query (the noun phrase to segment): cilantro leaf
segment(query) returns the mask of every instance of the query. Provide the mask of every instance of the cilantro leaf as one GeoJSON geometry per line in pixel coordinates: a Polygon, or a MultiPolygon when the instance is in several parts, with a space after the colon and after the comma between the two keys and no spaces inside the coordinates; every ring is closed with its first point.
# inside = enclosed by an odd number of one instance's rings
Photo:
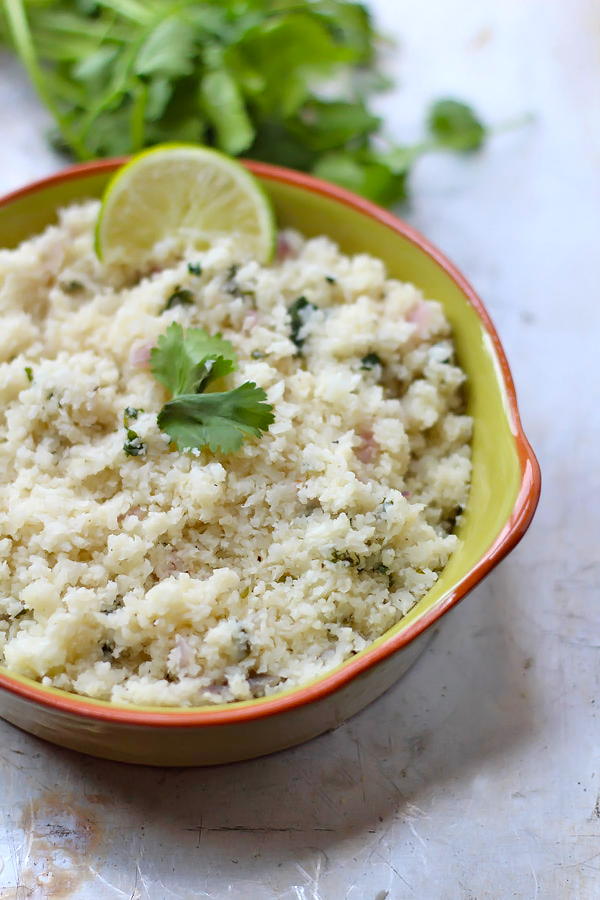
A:
{"type": "Polygon", "coordinates": [[[374,31],[370,14],[366,6],[361,3],[350,3],[345,0],[321,0],[316,6],[316,13],[323,16],[325,22],[339,42],[351,47],[356,56],[356,60],[363,66],[368,66],[373,63],[375,54],[374,31]]]}
{"type": "Polygon", "coordinates": [[[173,84],[167,77],[155,77],[149,83],[147,87],[147,93],[144,113],[144,117],[147,123],[154,123],[162,117],[173,92],[173,84]]]}
{"type": "Polygon", "coordinates": [[[291,133],[288,121],[282,121],[275,116],[261,116],[257,126],[256,140],[246,155],[250,158],[255,159],[305,171],[310,171],[318,159],[318,153],[310,149],[295,135],[291,133]]]}
{"type": "Polygon", "coordinates": [[[137,75],[146,76],[159,74],[164,76],[173,77],[190,75],[193,70],[193,50],[195,39],[194,32],[190,30],[184,19],[174,15],[161,20],[150,33],[140,48],[135,60],[134,69],[137,75]]]}
{"type": "Polygon", "coordinates": [[[299,110],[296,116],[287,123],[288,131],[300,142],[308,148],[318,153],[334,150],[350,141],[365,137],[378,130],[381,125],[381,119],[369,113],[361,99],[353,102],[331,101],[311,99],[299,110]]]}
{"type": "Polygon", "coordinates": [[[84,83],[95,83],[96,80],[108,77],[108,73],[118,51],[115,44],[102,46],[90,55],[78,61],[74,67],[72,73],[75,79],[84,83]]]}
{"type": "Polygon", "coordinates": [[[223,392],[203,393],[209,384],[237,369],[237,357],[231,343],[223,339],[220,334],[212,336],[202,329],[189,329],[185,335],[180,323],[171,323],[165,334],[158,337],[157,346],[151,350],[150,368],[155,378],[168,389],[174,397],[164,405],[158,416],[158,425],[181,450],[206,447],[213,451],[229,452],[239,449],[246,436],[260,437],[275,420],[264,390],[249,381],[232,390],[223,392]]]}
{"type": "Polygon", "coordinates": [[[165,405],[158,416],[158,425],[176,443],[179,450],[208,447],[213,452],[220,451],[226,453],[239,449],[246,436],[260,437],[274,421],[274,416],[264,391],[251,382],[247,382],[233,390],[224,393],[188,394],[176,397],[165,405]]]}
{"type": "Polygon", "coordinates": [[[219,334],[212,336],[202,329],[188,329],[184,338],[183,327],[178,323],[172,323],[164,335],[159,336],[156,347],[152,349],[150,357],[150,369],[155,378],[174,395],[188,394],[201,391],[210,383],[236,370],[237,360],[233,346],[219,334]]]}
{"type": "Polygon", "coordinates": [[[389,158],[389,153],[382,154],[369,150],[335,152],[324,154],[313,168],[313,173],[319,177],[361,194],[384,206],[390,206],[408,197],[407,183],[408,167],[397,166],[396,157],[389,158]]]}
{"type": "Polygon", "coordinates": [[[444,99],[436,102],[429,111],[428,126],[430,131],[440,146],[464,152],[477,150],[481,147],[486,135],[486,128],[468,105],[452,99],[444,99]]]}
{"type": "Polygon", "coordinates": [[[207,115],[215,127],[217,146],[225,152],[235,156],[251,146],[255,136],[255,131],[246,109],[242,95],[235,80],[224,66],[207,73],[202,79],[200,86],[200,96],[207,115]]]}
{"type": "Polygon", "coordinates": [[[354,54],[351,49],[335,39],[324,22],[311,14],[311,3],[303,2],[292,8],[284,15],[266,15],[261,25],[250,29],[227,54],[227,61],[240,83],[245,83],[246,90],[261,113],[284,118],[294,113],[310,94],[310,79],[326,76],[334,71],[337,64],[351,60],[354,54]]]}

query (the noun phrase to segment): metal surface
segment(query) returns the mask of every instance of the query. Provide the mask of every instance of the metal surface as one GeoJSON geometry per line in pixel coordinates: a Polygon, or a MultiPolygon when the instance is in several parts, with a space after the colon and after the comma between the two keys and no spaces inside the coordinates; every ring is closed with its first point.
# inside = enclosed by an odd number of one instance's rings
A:
{"type": "MultiPolygon", "coordinates": [[[[273,757],[219,769],[162,771],[101,762],[48,746],[0,722],[0,900],[42,900],[58,898],[150,900],[227,897],[236,900],[506,900],[596,900],[600,895],[600,786],[596,705],[600,626],[600,433],[598,344],[600,340],[600,122],[597,97],[600,84],[600,9],[594,0],[530,0],[501,4],[487,0],[380,0],[374,3],[386,28],[403,36],[395,66],[405,87],[381,102],[392,133],[414,135],[425,102],[440,93],[468,97],[494,122],[528,111],[536,115],[533,125],[497,138],[483,154],[463,162],[434,157],[420,163],[413,180],[414,200],[408,218],[454,260],[481,293],[499,329],[515,374],[525,427],[540,458],[545,479],[541,505],[531,531],[512,556],[445,621],[425,654],[396,687],[347,725],[311,743],[273,757]]],[[[58,166],[40,138],[46,119],[14,66],[0,57],[0,192],[17,186],[58,166]]]]}

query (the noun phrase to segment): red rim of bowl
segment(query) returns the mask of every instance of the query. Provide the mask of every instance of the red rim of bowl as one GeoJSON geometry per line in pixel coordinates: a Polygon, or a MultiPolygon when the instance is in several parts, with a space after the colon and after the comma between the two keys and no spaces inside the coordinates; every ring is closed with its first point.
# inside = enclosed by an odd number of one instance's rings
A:
{"type": "MultiPolygon", "coordinates": [[[[344,189],[309,175],[273,165],[243,160],[245,166],[255,175],[266,180],[283,182],[335,200],[382,224],[411,242],[436,262],[456,284],[476,311],[492,342],[500,363],[509,406],[510,423],[516,442],[521,468],[521,482],[516,502],[511,515],[492,545],[465,577],[430,610],[406,628],[360,656],[345,662],[340,669],[312,684],[249,706],[235,704],[221,709],[160,710],[118,707],[107,701],[90,702],[68,693],[52,693],[41,685],[23,683],[0,671],[0,688],[48,708],[90,719],[135,726],[188,727],[227,725],[250,721],[283,713],[327,697],[370,668],[412,642],[468,593],[517,545],[529,527],[538,503],[541,489],[541,476],[539,464],[523,430],[519,415],[515,388],[509,366],[497,333],[482,302],[468,282],[437,248],[433,246],[418,232],[392,214],[369,201],[344,189]]],[[[0,198],[0,207],[50,186],[91,174],[116,170],[127,161],[123,157],[76,165],[0,198]]]]}

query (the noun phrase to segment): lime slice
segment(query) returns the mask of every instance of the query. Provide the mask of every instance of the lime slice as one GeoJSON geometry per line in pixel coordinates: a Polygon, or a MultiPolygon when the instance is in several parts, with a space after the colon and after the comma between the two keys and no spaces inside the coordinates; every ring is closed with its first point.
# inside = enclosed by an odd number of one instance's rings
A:
{"type": "Polygon", "coordinates": [[[96,253],[103,262],[140,266],[149,259],[156,244],[169,238],[199,248],[208,247],[223,234],[239,238],[241,245],[261,263],[268,262],[273,256],[276,239],[276,225],[271,203],[259,183],[241,164],[218,152],[201,146],[181,144],[164,144],[138,154],[114,175],[105,190],[96,230],[96,253]]]}

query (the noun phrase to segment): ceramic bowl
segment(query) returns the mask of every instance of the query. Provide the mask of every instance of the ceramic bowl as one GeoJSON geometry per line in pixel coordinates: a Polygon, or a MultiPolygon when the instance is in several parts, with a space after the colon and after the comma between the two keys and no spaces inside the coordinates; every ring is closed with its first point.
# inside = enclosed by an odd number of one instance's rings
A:
{"type": "MultiPolygon", "coordinates": [[[[432,590],[397,625],[363,651],[327,675],[301,687],[266,698],[220,706],[174,710],[120,705],[92,700],[43,686],[0,667],[0,716],[19,727],[49,741],[90,754],[128,762],[176,766],[217,764],[255,757],[300,743],[341,724],[387,690],[408,668],[426,645],[433,625],[484,578],[520,540],[531,522],[540,494],[540,469],[520,423],[514,386],[503,349],[484,306],[462,275],[425,239],[393,215],[355,195],[306,175],[260,163],[247,163],[272,198],[280,225],[300,229],[307,237],[326,233],[347,253],[365,252],[383,259],[391,276],[417,284],[428,297],[440,300],[454,331],[458,360],[468,377],[468,411],[474,419],[472,487],[460,534],[461,542],[432,590]]],[[[10,195],[0,201],[0,246],[14,246],[54,221],[58,207],[89,197],[97,197],[121,161],[113,160],[76,166],[10,195]]]]}

